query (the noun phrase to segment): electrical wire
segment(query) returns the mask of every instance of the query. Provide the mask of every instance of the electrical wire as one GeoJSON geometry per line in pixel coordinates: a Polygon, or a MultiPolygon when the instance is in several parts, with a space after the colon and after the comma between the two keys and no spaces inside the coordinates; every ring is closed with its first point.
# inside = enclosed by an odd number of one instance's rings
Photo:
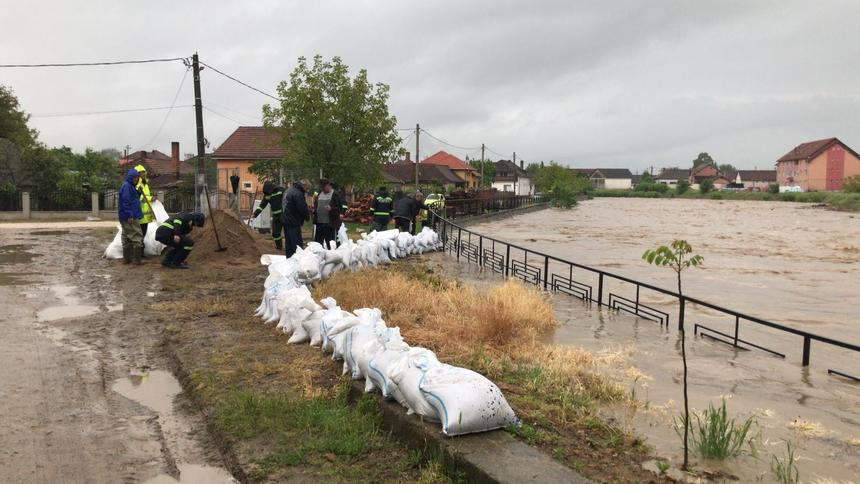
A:
{"type": "Polygon", "coordinates": [[[38,114],[31,115],[31,117],[36,118],[69,117],[67,116],[81,116],[105,114],[153,111],[180,108],[194,107],[193,103],[188,105],[169,106],[138,108],[133,108],[113,110],[79,112],[60,113],[38,114]]]}
{"type": "Polygon", "coordinates": [[[135,60],[119,61],[97,62],[75,63],[57,63],[35,64],[0,64],[0,68],[32,68],[55,67],[75,67],[98,66],[108,66],[130,64],[139,64],[163,62],[186,61],[185,58],[178,57],[176,58],[165,58],[153,59],[135,60]]]}
{"type": "Polygon", "coordinates": [[[246,83],[212,66],[201,61],[200,64],[205,66],[211,69],[215,72],[243,86],[259,93],[270,98],[279,101],[281,100],[277,97],[272,95],[246,83]]]}
{"type": "Polygon", "coordinates": [[[186,68],[180,83],[179,87],[176,92],[172,102],[171,107],[167,112],[164,117],[156,132],[147,143],[143,145],[144,148],[151,145],[160,134],[164,127],[168,119],[173,111],[173,107],[175,106],[180,95],[189,71],[190,70],[186,68]]]}
{"type": "Polygon", "coordinates": [[[203,106],[203,109],[216,115],[223,118],[231,121],[235,123],[240,126],[244,125],[245,124],[219,112],[205,106],[203,106]]]}
{"type": "Polygon", "coordinates": [[[489,147],[485,145],[485,147],[486,151],[490,151],[489,152],[501,157],[504,157],[509,156],[497,152],[493,150],[489,147]]]}
{"type": "Polygon", "coordinates": [[[220,108],[232,113],[251,119],[255,120],[256,122],[260,121],[261,117],[260,115],[256,116],[249,115],[233,109],[227,106],[219,104],[208,99],[206,101],[206,105],[213,105],[220,108]]]}
{"type": "Polygon", "coordinates": [[[466,147],[455,145],[436,137],[424,129],[422,127],[421,132],[426,134],[433,139],[441,143],[451,147],[463,150],[472,151],[476,150],[480,150],[481,148],[480,146],[476,147],[466,147]]]}

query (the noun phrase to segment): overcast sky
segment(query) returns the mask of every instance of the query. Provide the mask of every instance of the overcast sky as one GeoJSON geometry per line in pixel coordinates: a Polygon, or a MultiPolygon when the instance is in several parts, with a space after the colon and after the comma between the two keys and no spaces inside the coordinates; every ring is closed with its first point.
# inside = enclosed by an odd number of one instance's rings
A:
{"type": "MultiPolygon", "coordinates": [[[[485,144],[496,152],[528,161],[553,160],[576,167],[627,167],[637,171],[647,167],[686,166],[703,150],[720,162],[747,168],[771,168],[776,159],[800,142],[834,136],[859,149],[860,31],[853,26],[860,15],[860,1],[667,1],[387,1],[137,1],[1,0],[0,64],[100,61],[190,56],[196,50],[204,62],[271,93],[279,81],[287,79],[298,56],[340,56],[354,71],[366,67],[372,81],[391,85],[390,109],[401,127],[420,125],[438,138],[467,149],[485,144]]],[[[186,68],[177,62],[137,66],[30,69],[0,69],[0,83],[13,87],[45,143],[73,147],[158,149],[169,153],[169,141],[180,140],[183,153],[196,151],[193,108],[176,107],[158,132],[167,111],[50,117],[56,114],[171,106],[186,68]]],[[[203,105],[221,114],[204,111],[206,136],[214,149],[239,125],[259,125],[261,105],[270,100],[212,72],[202,72],[203,105]]],[[[452,148],[421,135],[421,157],[443,149],[462,157],[480,155],[480,150],[452,148]]],[[[179,91],[178,106],[194,103],[190,74],[179,91]]],[[[414,156],[414,136],[405,143],[414,156]]]]}

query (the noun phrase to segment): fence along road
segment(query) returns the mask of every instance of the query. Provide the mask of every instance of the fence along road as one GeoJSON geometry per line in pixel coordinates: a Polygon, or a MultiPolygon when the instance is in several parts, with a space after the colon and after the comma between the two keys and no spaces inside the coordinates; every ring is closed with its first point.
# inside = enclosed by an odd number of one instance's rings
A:
{"type": "MultiPolygon", "coordinates": [[[[698,322],[693,325],[694,334],[725,344],[742,351],[759,350],[778,358],[786,359],[787,354],[740,337],[741,327],[767,329],[769,338],[779,335],[793,337],[791,344],[796,345],[800,337],[801,366],[807,367],[811,365],[812,342],[820,343],[830,353],[837,349],[847,350],[852,357],[860,357],[860,346],[847,342],[770,321],[719,305],[604,270],[580,264],[499,240],[470,230],[432,211],[429,222],[442,238],[445,251],[455,256],[457,260],[475,264],[507,277],[516,278],[550,291],[564,294],[619,311],[623,311],[669,328],[670,314],[643,303],[645,292],[650,291],[650,296],[659,295],[669,298],[677,305],[678,330],[684,330],[691,309],[710,310],[712,319],[730,319],[731,328],[722,330],[698,322]],[[619,291],[635,289],[634,294],[625,297],[611,290],[619,291]]],[[[860,378],[841,369],[827,368],[829,374],[859,382],[860,378]]],[[[835,355],[835,360],[844,365],[847,360],[835,355]]]]}

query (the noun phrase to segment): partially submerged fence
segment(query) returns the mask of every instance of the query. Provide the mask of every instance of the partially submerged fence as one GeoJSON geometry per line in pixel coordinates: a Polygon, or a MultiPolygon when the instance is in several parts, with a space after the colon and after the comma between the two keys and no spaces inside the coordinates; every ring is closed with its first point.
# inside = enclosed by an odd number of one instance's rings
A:
{"type": "Polygon", "coordinates": [[[544,198],[540,196],[529,195],[525,196],[513,196],[497,195],[492,197],[484,198],[450,199],[445,199],[444,206],[443,216],[449,219],[453,219],[483,215],[503,211],[521,208],[547,202],[544,198]]]}
{"type": "MultiPolygon", "coordinates": [[[[763,328],[796,338],[794,344],[801,344],[801,363],[804,368],[811,364],[813,342],[821,344],[828,350],[845,349],[860,357],[860,346],[764,319],[624,276],[556,257],[471,231],[436,213],[431,213],[430,224],[440,233],[446,251],[455,256],[458,261],[464,260],[507,277],[515,278],[553,292],[565,294],[589,303],[593,303],[658,323],[668,329],[671,317],[669,313],[645,304],[643,292],[665,296],[676,302],[678,329],[685,330],[689,317],[690,307],[704,308],[713,312],[713,318],[734,325],[731,333],[697,322],[693,324],[694,334],[746,351],[754,349],[763,351],[770,355],[785,359],[786,354],[740,337],[741,328],[763,328]]],[[[856,381],[860,378],[839,370],[829,368],[828,373],[856,381]]]]}

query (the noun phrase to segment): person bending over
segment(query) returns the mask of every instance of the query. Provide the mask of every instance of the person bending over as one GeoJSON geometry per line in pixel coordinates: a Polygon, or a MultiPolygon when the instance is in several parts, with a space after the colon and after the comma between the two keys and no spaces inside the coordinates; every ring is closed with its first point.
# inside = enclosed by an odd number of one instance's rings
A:
{"type": "Polygon", "coordinates": [[[203,227],[205,220],[204,214],[197,212],[192,213],[186,212],[182,212],[170,217],[157,228],[155,238],[159,242],[171,248],[162,260],[162,266],[169,268],[189,269],[189,266],[184,262],[193,248],[194,243],[188,234],[192,231],[193,227],[203,227]]]}

